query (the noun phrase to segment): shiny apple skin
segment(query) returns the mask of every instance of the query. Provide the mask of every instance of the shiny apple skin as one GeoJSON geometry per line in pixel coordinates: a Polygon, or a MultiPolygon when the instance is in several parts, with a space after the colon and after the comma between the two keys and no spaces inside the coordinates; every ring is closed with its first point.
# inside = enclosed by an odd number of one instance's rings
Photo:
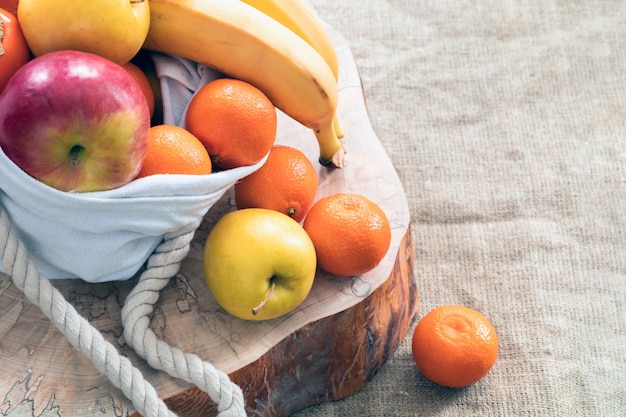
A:
{"type": "Polygon", "coordinates": [[[149,0],[134,1],[128,0],[86,0],[80,1],[38,0],[20,0],[17,15],[22,27],[23,32],[33,54],[39,56],[54,51],[71,49],[93,53],[102,56],[119,64],[125,64],[137,54],[144,42],[148,33],[150,22],[149,0]]]}
{"type": "Polygon", "coordinates": [[[50,186],[63,191],[85,192],[106,190],[119,187],[133,180],[140,169],[146,152],[150,122],[149,109],[143,93],[134,80],[121,66],[94,54],[76,51],[57,51],[35,58],[18,70],[7,84],[0,98],[0,146],[9,159],[33,177],[50,186]]]}
{"type": "Polygon", "coordinates": [[[306,299],[314,283],[317,262],[315,249],[311,240],[300,224],[285,214],[273,210],[258,208],[247,208],[234,211],[222,216],[211,231],[206,240],[203,252],[203,271],[208,288],[219,305],[230,314],[241,319],[253,321],[269,320],[280,317],[292,311],[306,299]],[[267,299],[266,304],[257,312],[252,311],[267,299]]]}

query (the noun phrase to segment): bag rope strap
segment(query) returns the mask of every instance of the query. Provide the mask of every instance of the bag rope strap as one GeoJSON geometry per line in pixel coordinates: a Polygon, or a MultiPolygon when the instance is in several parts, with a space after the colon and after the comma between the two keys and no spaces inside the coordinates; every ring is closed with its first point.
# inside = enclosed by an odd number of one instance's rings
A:
{"type": "Polygon", "coordinates": [[[50,282],[47,278],[40,274],[31,260],[23,243],[19,240],[11,226],[10,220],[4,209],[0,205],[0,250],[4,270],[12,279],[17,288],[23,292],[28,300],[39,308],[66,337],[70,343],[92,361],[99,372],[107,376],[114,386],[122,391],[132,402],[137,411],[146,416],[171,417],[175,416],[159,398],[155,390],[143,377],[140,371],[134,367],[128,358],[121,356],[114,346],[105,340],[101,333],[90,325],[50,282]]]}
{"type": "Polygon", "coordinates": [[[194,233],[199,226],[199,222],[175,232],[166,234],[163,241],[156,249],[148,260],[146,270],[140,275],[139,280],[127,297],[121,311],[125,340],[151,367],[165,372],[174,377],[190,382],[209,395],[212,400],[216,403],[219,417],[246,417],[242,388],[231,382],[229,376],[194,354],[186,353],[158,338],[150,327],[150,316],[154,310],[153,306],[159,297],[159,293],[179,270],[182,260],[187,256],[194,233]]]}
{"type": "MultiPolygon", "coordinates": [[[[114,386],[122,391],[139,413],[145,417],[176,417],[159,397],[156,391],[127,357],[121,356],[116,348],[104,338],[99,330],[90,325],[50,282],[48,278],[39,273],[35,265],[29,258],[27,250],[14,231],[7,213],[0,204],[0,252],[3,269],[12,279],[17,288],[23,292],[28,300],[39,308],[76,349],[80,350],[94,365],[97,370],[108,378],[114,386]]],[[[188,365],[189,373],[194,375],[193,381],[197,380],[201,369],[207,382],[204,386],[211,385],[209,395],[217,403],[220,417],[245,416],[242,393],[239,387],[232,383],[225,374],[220,374],[209,363],[197,368],[198,364],[193,358],[188,358],[189,362],[175,361],[180,366],[188,365]]],[[[175,235],[171,236],[176,243],[187,242],[185,248],[175,244],[166,238],[152,255],[163,263],[149,261],[156,269],[149,266],[140,278],[142,289],[141,295],[152,290],[153,303],[158,299],[158,289],[151,289],[151,283],[156,282],[149,277],[155,273],[154,278],[178,269],[181,260],[187,255],[190,239],[188,230],[184,230],[181,238],[175,235]],[[170,259],[175,259],[178,265],[170,263],[170,259]],[[167,252],[168,248],[172,248],[172,253],[167,252]]],[[[150,320],[134,311],[133,316],[144,322],[150,320]]],[[[162,342],[155,342],[160,348],[157,352],[165,351],[162,342]]]]}

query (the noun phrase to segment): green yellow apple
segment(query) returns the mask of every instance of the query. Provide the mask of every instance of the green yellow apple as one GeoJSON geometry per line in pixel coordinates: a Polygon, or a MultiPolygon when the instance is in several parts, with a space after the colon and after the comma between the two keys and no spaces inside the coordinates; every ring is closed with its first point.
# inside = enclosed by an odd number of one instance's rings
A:
{"type": "Polygon", "coordinates": [[[266,320],[282,316],[295,309],[306,299],[314,282],[317,263],[315,249],[311,240],[300,224],[285,214],[263,208],[247,208],[231,212],[220,218],[206,239],[203,254],[203,269],[208,288],[219,305],[230,314],[245,320],[266,320]]]}
{"type": "Polygon", "coordinates": [[[32,53],[37,57],[51,51],[68,49],[88,52],[105,57],[119,64],[125,64],[139,51],[145,40],[149,29],[150,19],[149,0],[143,0],[29,0],[20,0],[17,11],[24,35],[32,53]]]}

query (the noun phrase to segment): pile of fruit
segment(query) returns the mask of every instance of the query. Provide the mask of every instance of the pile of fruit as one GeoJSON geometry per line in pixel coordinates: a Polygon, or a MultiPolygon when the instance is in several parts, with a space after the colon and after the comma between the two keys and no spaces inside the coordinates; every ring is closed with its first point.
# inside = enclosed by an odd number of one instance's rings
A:
{"type": "MultiPolygon", "coordinates": [[[[164,174],[210,175],[215,171],[252,165],[268,157],[260,169],[235,184],[236,210],[222,217],[209,234],[204,248],[203,267],[208,287],[218,303],[232,315],[248,320],[264,320],[282,316],[299,306],[309,294],[318,268],[338,276],[360,275],[376,267],[385,256],[392,240],[389,221],[380,207],[360,194],[334,194],[315,201],[318,186],[317,172],[312,163],[297,148],[276,145],[277,108],[311,130],[319,143],[320,164],[340,168],[344,165],[343,133],[336,116],[338,65],[333,45],[322,24],[301,0],[96,0],[85,2],[42,0],[0,0],[0,149],[22,170],[48,186],[67,192],[86,192],[112,189],[149,176],[164,174]],[[182,127],[162,124],[163,103],[150,53],[179,56],[215,69],[225,76],[200,87],[189,102],[182,127]]],[[[478,312],[461,306],[442,306],[428,313],[417,326],[411,343],[416,364],[427,378],[447,387],[462,387],[480,380],[490,369],[497,358],[497,334],[487,319],[478,312]]]]}
{"type": "MultiPolygon", "coordinates": [[[[249,320],[264,320],[281,316],[295,309],[308,296],[318,268],[338,276],[358,276],[376,267],[387,253],[392,237],[388,218],[378,205],[359,194],[335,194],[315,201],[318,189],[317,169],[304,153],[294,147],[276,144],[277,109],[309,128],[318,141],[321,165],[342,168],[345,151],[339,139],[344,135],[336,117],[338,65],[332,41],[317,17],[302,1],[168,0],[125,0],[58,3],[50,0],[13,0],[14,10],[1,9],[0,56],[0,148],[13,163],[41,183],[64,192],[81,193],[111,190],[149,176],[178,174],[189,175],[213,175],[217,171],[253,165],[266,158],[261,168],[234,185],[237,210],[220,218],[206,241],[203,262],[206,281],[217,302],[232,315],[249,320]],[[186,108],[183,126],[165,125],[160,118],[164,105],[151,53],[182,57],[215,69],[224,75],[196,90],[186,108]]],[[[0,6],[12,6],[8,0],[2,0],[0,6]]]]}
{"type": "MultiPolygon", "coordinates": [[[[249,84],[248,89],[312,130],[319,143],[321,163],[341,168],[345,152],[339,140],[343,135],[336,117],[338,64],[332,42],[318,18],[301,1],[139,0],[97,1],[82,4],[44,0],[4,0],[0,4],[14,7],[18,16],[3,8],[0,87],[2,116],[1,144],[7,156],[32,176],[53,187],[68,191],[96,191],[119,187],[135,179],[145,158],[148,138],[146,123],[158,124],[154,108],[161,106],[158,80],[144,57],[146,51],[179,56],[214,68],[230,78],[249,84]],[[32,144],[39,151],[52,146],[56,160],[52,161],[52,152],[23,151],[32,144]],[[130,86],[129,74],[141,84],[140,89],[130,86]],[[141,93],[146,96],[149,108],[146,112],[141,93]],[[47,139],[52,133],[49,127],[54,127],[55,140],[47,139]],[[121,155],[127,155],[126,160],[120,163],[121,155]]],[[[254,154],[216,166],[229,167],[257,162],[272,146],[267,137],[248,137],[253,131],[233,132],[249,141],[246,145],[229,143],[229,154],[242,153],[254,147],[254,154]]],[[[196,136],[215,120],[207,120],[209,106],[199,102],[197,114],[188,119],[189,129],[196,136]]],[[[232,110],[224,108],[221,103],[213,103],[221,112],[215,117],[224,124],[242,124],[230,118],[251,110],[255,102],[249,101],[232,110]]],[[[211,138],[198,137],[212,153],[211,138]]],[[[204,101],[210,100],[215,91],[204,95],[204,101]]],[[[262,114],[248,123],[262,121],[262,114]]],[[[222,155],[210,154],[213,159],[223,159],[222,155]]]]}

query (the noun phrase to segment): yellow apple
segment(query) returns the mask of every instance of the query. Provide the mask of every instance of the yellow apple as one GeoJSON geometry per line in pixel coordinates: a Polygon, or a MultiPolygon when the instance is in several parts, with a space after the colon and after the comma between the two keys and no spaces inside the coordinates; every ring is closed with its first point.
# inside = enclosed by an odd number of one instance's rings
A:
{"type": "Polygon", "coordinates": [[[18,18],[28,45],[35,56],[58,50],[68,49],[94,53],[120,64],[126,63],[139,51],[145,40],[148,32],[150,21],[149,0],[143,0],[20,0],[18,7],[18,18]]]}
{"type": "Polygon", "coordinates": [[[300,224],[285,214],[271,210],[259,208],[247,208],[228,213],[219,220],[211,231],[205,243],[203,255],[203,270],[209,290],[220,306],[234,316],[247,320],[265,320],[279,317],[293,310],[306,299],[314,281],[317,263],[315,249],[311,240],[300,224]]]}

